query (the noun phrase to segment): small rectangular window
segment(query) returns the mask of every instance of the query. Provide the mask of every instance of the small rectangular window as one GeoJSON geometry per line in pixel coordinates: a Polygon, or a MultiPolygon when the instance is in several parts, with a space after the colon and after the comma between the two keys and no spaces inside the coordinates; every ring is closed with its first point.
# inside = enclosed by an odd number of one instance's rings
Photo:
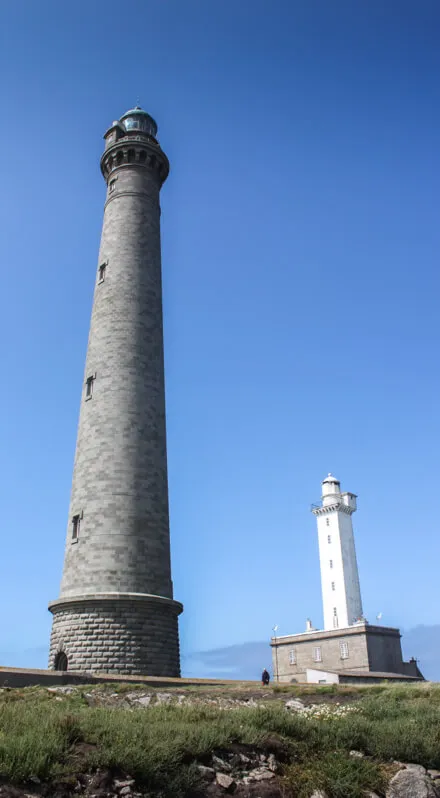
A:
{"type": "Polygon", "coordinates": [[[77,541],[79,537],[80,525],[80,515],[75,515],[72,519],[72,541],[77,541]]]}
{"type": "Polygon", "coordinates": [[[333,611],[334,616],[337,616],[337,608],[335,607],[334,606],[333,611]]]}
{"type": "Polygon", "coordinates": [[[329,526],[330,524],[330,522],[329,518],[326,518],[326,525],[329,526]]]}
{"type": "Polygon", "coordinates": [[[332,591],[335,591],[335,582],[332,582],[331,585],[332,591]]]}
{"type": "Polygon", "coordinates": [[[109,193],[113,193],[114,189],[115,191],[116,178],[114,179],[112,179],[109,184],[109,193]]]}
{"type": "Polygon", "coordinates": [[[348,644],[346,641],[341,641],[340,644],[340,655],[341,659],[346,659],[349,657],[349,653],[348,644]]]}
{"type": "Polygon", "coordinates": [[[322,660],[322,658],[321,647],[315,647],[314,650],[314,661],[317,662],[321,662],[322,660]]]}
{"type": "Polygon", "coordinates": [[[105,278],[106,266],[107,265],[105,262],[99,266],[98,271],[98,281],[99,283],[103,282],[105,278]]]}
{"type": "Polygon", "coordinates": [[[296,653],[295,649],[293,649],[289,651],[289,664],[291,665],[295,665],[296,663],[296,653]]]}
{"type": "Polygon", "coordinates": [[[94,376],[91,376],[87,378],[86,382],[85,399],[87,400],[92,398],[93,394],[93,386],[95,378],[94,376]]]}
{"type": "Polygon", "coordinates": [[[331,541],[331,535],[328,535],[328,542],[330,545],[331,541]]]}
{"type": "Polygon", "coordinates": [[[331,560],[329,561],[330,567],[332,570],[333,568],[333,560],[331,560]]]}

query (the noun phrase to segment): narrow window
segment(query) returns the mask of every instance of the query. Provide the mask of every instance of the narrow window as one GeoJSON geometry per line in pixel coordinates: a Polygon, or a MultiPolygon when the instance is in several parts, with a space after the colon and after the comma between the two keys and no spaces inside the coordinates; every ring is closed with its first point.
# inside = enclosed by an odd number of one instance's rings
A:
{"type": "Polygon", "coordinates": [[[349,653],[348,644],[346,641],[341,641],[340,644],[340,655],[341,659],[346,659],[349,657],[349,653]]]}
{"type": "Polygon", "coordinates": [[[331,541],[331,535],[328,535],[328,542],[330,545],[331,541]]]}
{"type": "Polygon", "coordinates": [[[85,399],[87,400],[92,398],[93,394],[93,388],[95,377],[91,376],[87,378],[86,383],[85,399]]]}
{"type": "Polygon", "coordinates": [[[330,522],[329,518],[326,518],[326,525],[329,526],[330,524],[330,522]]]}
{"type": "Polygon", "coordinates": [[[113,193],[115,189],[116,183],[116,178],[115,178],[111,180],[109,184],[109,193],[113,193]]]}
{"type": "Polygon", "coordinates": [[[332,582],[331,585],[332,591],[335,591],[335,582],[332,582]]]}
{"type": "Polygon", "coordinates": [[[72,541],[77,541],[79,537],[80,525],[80,515],[75,515],[72,519],[72,541]]]}
{"type": "Polygon", "coordinates": [[[333,567],[333,560],[330,560],[329,563],[331,570],[333,567]]]}
{"type": "Polygon", "coordinates": [[[99,266],[98,271],[98,282],[101,283],[105,280],[106,265],[108,265],[104,262],[99,266]]]}
{"type": "Polygon", "coordinates": [[[317,662],[321,662],[322,660],[321,647],[315,647],[314,650],[314,661],[317,662]]]}
{"type": "Polygon", "coordinates": [[[295,665],[296,663],[296,653],[295,649],[293,649],[289,651],[289,664],[291,665],[295,665]]]}
{"type": "Polygon", "coordinates": [[[334,606],[333,611],[334,616],[337,616],[337,608],[335,607],[334,606]]]}

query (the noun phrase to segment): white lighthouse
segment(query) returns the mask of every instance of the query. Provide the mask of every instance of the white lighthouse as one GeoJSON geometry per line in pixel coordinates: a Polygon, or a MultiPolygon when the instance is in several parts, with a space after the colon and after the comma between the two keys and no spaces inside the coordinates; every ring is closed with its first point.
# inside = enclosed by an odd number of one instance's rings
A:
{"type": "Polygon", "coordinates": [[[311,509],[317,519],[324,619],[324,629],[329,630],[348,627],[363,620],[363,615],[352,521],[352,515],[356,510],[356,495],[349,492],[341,493],[340,482],[330,473],[322,484],[322,504],[311,509]]]}

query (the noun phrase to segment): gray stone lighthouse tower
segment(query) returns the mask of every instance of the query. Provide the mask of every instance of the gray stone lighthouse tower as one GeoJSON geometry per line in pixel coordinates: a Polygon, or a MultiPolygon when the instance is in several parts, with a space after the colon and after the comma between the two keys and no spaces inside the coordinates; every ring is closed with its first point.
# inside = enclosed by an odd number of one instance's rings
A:
{"type": "Polygon", "coordinates": [[[166,447],[159,191],[169,172],[169,163],[156,138],[157,127],[150,115],[138,107],[129,111],[107,130],[101,168],[107,187],[103,225],[83,386],[60,598],[48,606],[53,615],[49,667],[74,671],[99,671],[170,676],[180,675],[178,631],[178,618],[183,606],[174,600],[171,577],[166,447]]]}

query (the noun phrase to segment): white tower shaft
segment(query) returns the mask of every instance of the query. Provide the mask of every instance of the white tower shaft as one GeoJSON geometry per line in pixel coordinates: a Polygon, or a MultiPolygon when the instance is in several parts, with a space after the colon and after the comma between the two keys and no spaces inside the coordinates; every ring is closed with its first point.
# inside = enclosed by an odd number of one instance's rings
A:
{"type": "Polygon", "coordinates": [[[351,493],[341,493],[339,481],[330,474],[322,484],[322,505],[311,510],[317,519],[324,620],[324,630],[347,627],[361,619],[363,615],[352,521],[352,515],[356,510],[356,496],[351,493]]]}

